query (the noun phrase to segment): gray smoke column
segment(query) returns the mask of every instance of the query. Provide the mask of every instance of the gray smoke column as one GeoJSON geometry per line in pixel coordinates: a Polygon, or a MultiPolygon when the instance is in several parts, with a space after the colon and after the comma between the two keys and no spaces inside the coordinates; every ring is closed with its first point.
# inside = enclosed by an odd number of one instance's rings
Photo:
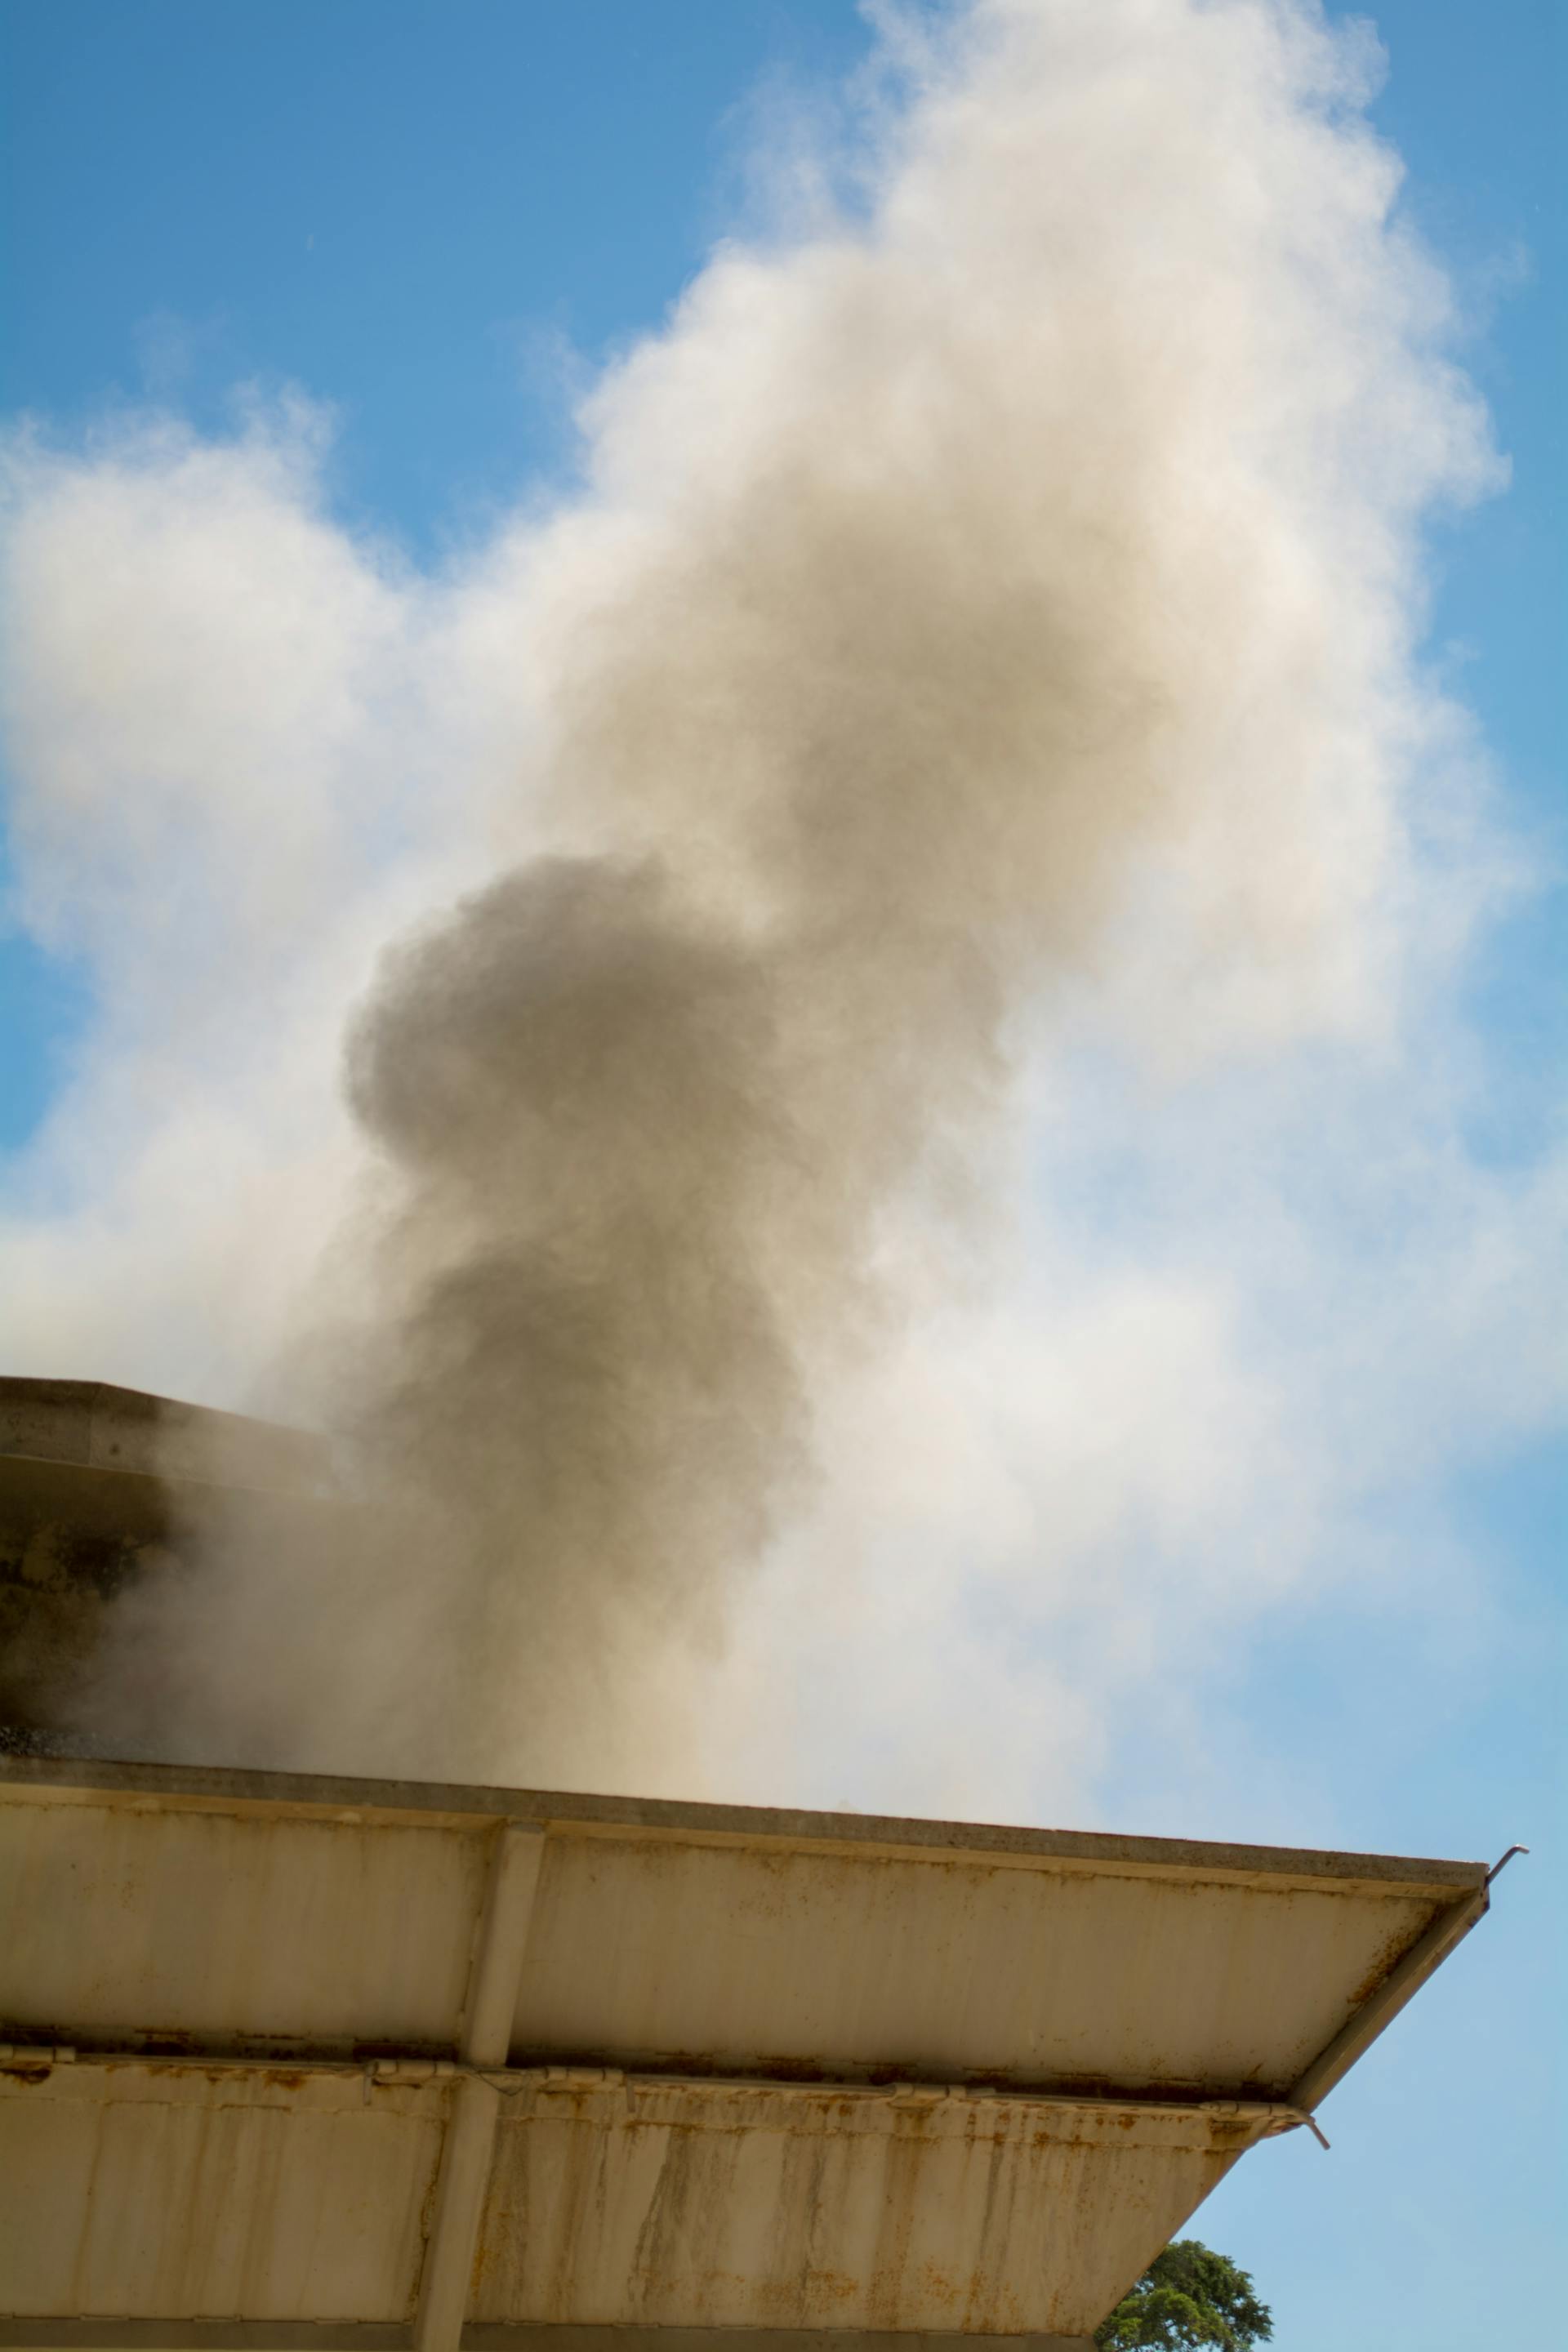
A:
{"type": "Polygon", "coordinates": [[[719,252],[667,328],[609,374],[585,409],[583,497],[497,561],[536,696],[517,789],[555,830],[556,846],[439,919],[392,955],[348,1042],[351,1097],[377,1163],[375,1231],[350,1240],[373,1302],[319,1350],[386,1517],[285,1610],[296,1647],[251,1677],[261,1633],[215,1633],[192,1673],[269,1753],[591,1776],[640,1658],[668,1638],[717,1640],[726,1596],[806,1489],[814,1379],[897,1308],[875,1274],[879,1215],[915,1187],[935,1199],[995,1127],[1010,1014],[1106,954],[1136,897],[1194,887],[1196,957],[1222,935],[1263,973],[1311,960],[1344,895],[1375,886],[1389,810],[1382,728],[1410,626],[1413,519],[1472,424],[1425,342],[1441,319],[1433,282],[1388,222],[1396,173],[1357,117],[1366,58],[1310,10],[1258,0],[995,0],[954,16],[889,20],[841,200],[764,243],[719,252]],[[257,1690],[291,1690],[281,1728],[257,1690]]]}
{"type": "MultiPolygon", "coordinates": [[[[614,1616],[700,1615],[763,1545],[808,1454],[805,1374],[819,1350],[858,1337],[875,1301],[867,1265],[878,1205],[919,1173],[932,1138],[984,1117],[1009,996],[1083,935],[1140,792],[1154,808],[1160,688],[1124,629],[1106,658],[1007,512],[1017,481],[999,449],[931,472],[928,442],[959,388],[938,389],[900,463],[862,405],[858,463],[810,415],[724,499],[684,520],[672,557],[587,620],[553,757],[553,788],[661,845],[543,862],[502,880],[394,959],[350,1048],[354,1105],[406,1188],[381,1276],[398,1311],[380,1336],[393,1376],[363,1429],[383,1475],[405,1464],[447,1527],[463,1527],[454,1604],[502,1684],[554,1645],[603,1655],[614,1616]]],[[[1134,598],[1132,549],[1061,547],[1055,559],[1100,572],[1109,596],[1134,598]]],[[[858,348],[864,257],[843,253],[831,345],[858,348]]]]}

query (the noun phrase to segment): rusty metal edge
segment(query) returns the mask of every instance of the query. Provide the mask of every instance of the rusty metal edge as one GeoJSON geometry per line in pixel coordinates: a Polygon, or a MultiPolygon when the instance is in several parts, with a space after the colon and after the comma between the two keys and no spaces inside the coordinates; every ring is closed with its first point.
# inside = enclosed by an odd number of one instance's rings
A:
{"type": "Polygon", "coordinates": [[[450,2086],[466,2078],[479,2079],[508,2096],[526,2091],[570,2094],[613,2089],[633,2096],[683,2093],[701,2101],[752,2095],[808,2103],[826,2100],[931,2108],[950,2104],[987,2110],[1029,2109],[1186,2120],[1260,2132],[1292,2127],[1307,2118],[1294,2104],[1254,2094],[1220,2091],[1200,2095],[1133,2090],[1086,2093],[1034,2084],[996,2085],[917,2080],[876,2082],[835,2077],[805,2081],[756,2074],[694,2075],[605,2064],[489,2064],[403,2054],[363,2059],[254,2057],[209,2049],[151,2054],[74,2045],[0,2043],[0,2079],[10,2074],[32,2078],[68,2065],[73,2080],[98,2074],[191,2074],[282,2080],[292,2086],[307,2076],[363,2086],[367,2099],[371,2091],[450,2086]]]}
{"type": "Polygon", "coordinates": [[[1149,1875],[1366,1886],[1440,1896],[1484,1888],[1488,1866],[1481,1863],[1233,1844],[963,1822],[726,1805],[700,1801],[273,1772],[241,1769],[55,1757],[0,1757],[0,1793],[90,1801],[94,1796],[201,1808],[277,1811],[355,1822],[374,1814],[389,1825],[482,1828],[500,1817],[571,1834],[638,1834],[725,1844],[766,1843],[815,1849],[898,1851],[917,1858],[960,1858],[1036,1866],[1071,1866],[1149,1875]]]}
{"type": "Polygon", "coordinates": [[[1286,2095],[1289,2104],[1310,2116],[1489,1909],[1489,1898],[1484,1878],[1480,1888],[1462,1901],[1446,1907],[1394,1965],[1383,1981],[1318,2054],[1286,2095]]]}
{"type": "MultiPolygon", "coordinates": [[[[693,2327],[573,2324],[536,2325],[468,2322],[462,2331],[463,2352],[857,2352],[869,2343],[901,2352],[964,2352],[978,2343],[1016,2347],[1016,2352],[1092,2352],[1092,2338],[1055,2335],[985,2335],[907,2331],[693,2327]]],[[[232,2320],[26,2319],[0,2317],[0,2347],[6,2352],[409,2352],[411,2326],[395,2322],[325,2323],[232,2320]]]]}

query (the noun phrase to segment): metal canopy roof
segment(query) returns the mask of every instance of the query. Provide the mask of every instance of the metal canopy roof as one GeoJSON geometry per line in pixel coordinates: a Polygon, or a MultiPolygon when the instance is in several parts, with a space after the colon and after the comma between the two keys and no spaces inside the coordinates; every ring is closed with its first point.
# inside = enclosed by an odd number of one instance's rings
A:
{"type": "Polygon", "coordinates": [[[1487,1907],[1484,1865],[653,1801],[22,1758],[0,1769],[0,2343],[10,2346],[450,2346],[628,2347],[628,2330],[669,2352],[709,2347],[997,2335],[1078,2346],[1247,2146],[1302,2120],[1487,1907]]]}

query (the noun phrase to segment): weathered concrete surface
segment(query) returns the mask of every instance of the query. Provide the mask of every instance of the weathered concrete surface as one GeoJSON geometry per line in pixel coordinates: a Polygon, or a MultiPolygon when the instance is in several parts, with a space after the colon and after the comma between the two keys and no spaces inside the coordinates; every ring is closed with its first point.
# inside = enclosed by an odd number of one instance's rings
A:
{"type": "MultiPolygon", "coordinates": [[[[500,2119],[468,2309],[485,2322],[953,2331],[967,2335],[1083,2331],[1088,2283],[1133,2274],[1158,2242],[1173,2203],[1190,2210],[1256,2132],[1253,2124],[1189,2112],[1131,2114],[1014,2099],[922,2101],[895,2093],[633,2080],[596,2085],[553,2083],[538,2074],[498,2077],[500,2119]]],[[[12,2314],[342,2320],[413,2317],[443,2126],[462,2078],[406,2084],[348,2069],[216,2069],[182,2062],[75,2063],[0,2070],[0,2250],[12,2314]]]]}
{"type": "Polygon", "coordinates": [[[305,1433],[99,1382],[4,1377],[0,1379],[0,1751],[89,1729],[75,1697],[101,1633],[106,1611],[140,1579],[193,1559],[220,1496],[243,1490],[248,1517],[289,1541],[301,1513],[330,1507],[331,1465],[324,1444],[305,1433]]]}
{"type": "Polygon", "coordinates": [[[196,2067],[119,2062],[0,2069],[0,2276],[9,2315],[346,2319],[412,2315],[423,2249],[423,2209],[441,2144],[445,2095],[387,2087],[367,2106],[359,2075],[258,2071],[217,2075],[196,2067]]]}
{"type": "Polygon", "coordinates": [[[753,2352],[763,2331],[806,2347],[878,2336],[1080,2341],[1245,2147],[1294,2121],[1293,2090],[1333,2043],[1325,2088],[1485,1909],[1483,1866],[574,1796],[26,1759],[0,1769],[0,2345],[159,2347],[312,2342],[434,2343],[506,2346],[582,2352],[599,2339],[753,2352]],[[428,2324],[435,2228],[468,2271],[441,2329],[428,2324]],[[443,2175],[442,2145],[461,2112],[466,2154],[443,2175]]]}
{"type": "Polygon", "coordinates": [[[704,2082],[668,2085],[643,2080],[598,2087],[544,2083],[503,2106],[471,2308],[479,2320],[959,2331],[971,2335],[1087,2331],[1101,2315],[1112,2282],[1133,2275],[1163,2240],[1170,2211],[1192,2210],[1216,2182],[1257,2127],[1203,2116],[1072,2107],[1043,2102],[704,2082]]]}
{"type": "Polygon", "coordinates": [[[323,1442],[308,1432],[102,1382],[0,1376],[0,1458],[27,1458],[109,1471],[146,1475],[168,1481],[194,1480],[264,1491],[317,1495],[331,1486],[331,1457],[323,1442]]]}

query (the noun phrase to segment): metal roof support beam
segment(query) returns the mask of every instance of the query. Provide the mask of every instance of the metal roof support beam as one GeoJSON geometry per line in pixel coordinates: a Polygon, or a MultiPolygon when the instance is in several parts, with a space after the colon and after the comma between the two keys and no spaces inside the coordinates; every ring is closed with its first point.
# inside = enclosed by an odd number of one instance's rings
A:
{"type": "MultiPolygon", "coordinates": [[[[413,2336],[414,2352],[458,2352],[471,2275],[492,2156],[500,2093],[479,2074],[466,2074],[454,2085],[413,2336]]],[[[492,1860],[465,2004],[459,2055],[470,2066],[505,2068],[540,1873],[545,1835],[539,1824],[508,1823],[500,1832],[492,1860]]]]}

